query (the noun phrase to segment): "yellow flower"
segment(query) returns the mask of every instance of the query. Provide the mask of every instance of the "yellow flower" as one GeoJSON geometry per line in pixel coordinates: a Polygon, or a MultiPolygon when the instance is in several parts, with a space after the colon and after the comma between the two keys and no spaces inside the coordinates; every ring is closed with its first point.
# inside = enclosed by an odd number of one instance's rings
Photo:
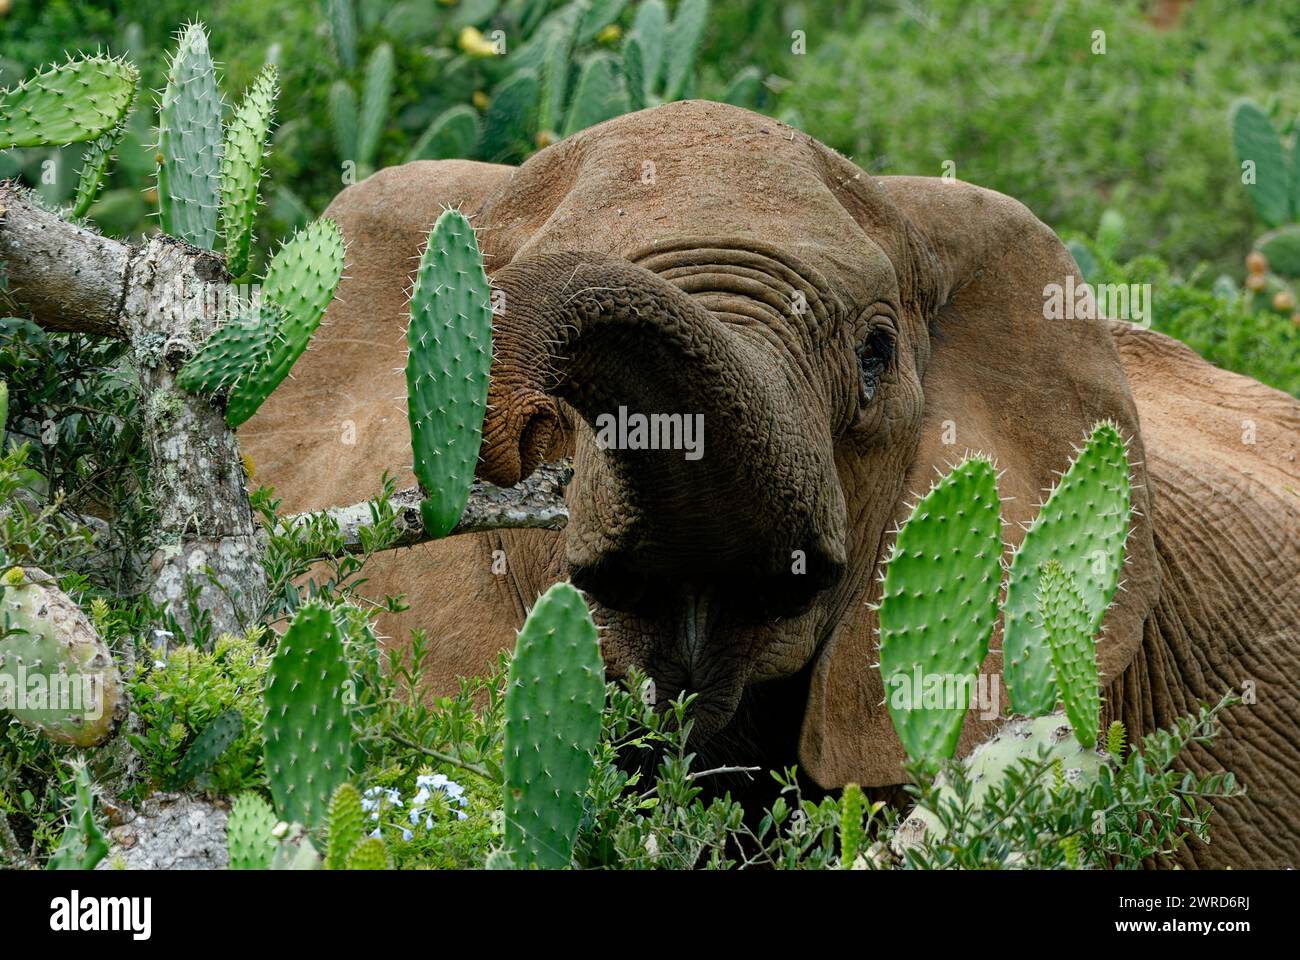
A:
{"type": "Polygon", "coordinates": [[[251,456],[246,453],[241,453],[240,457],[245,477],[250,480],[254,478],[255,474],[255,465],[251,456]]]}
{"type": "Polygon", "coordinates": [[[597,42],[602,43],[615,43],[622,35],[620,26],[616,23],[612,23],[603,28],[598,34],[596,38],[597,42]]]}
{"type": "Polygon", "coordinates": [[[474,92],[471,99],[474,106],[481,111],[486,111],[490,104],[490,99],[484,91],[479,90],[474,92]]]}
{"type": "Polygon", "coordinates": [[[462,29],[458,39],[458,45],[463,51],[472,56],[481,57],[490,57],[496,55],[496,47],[485,38],[479,30],[471,26],[467,26],[462,29]]]}

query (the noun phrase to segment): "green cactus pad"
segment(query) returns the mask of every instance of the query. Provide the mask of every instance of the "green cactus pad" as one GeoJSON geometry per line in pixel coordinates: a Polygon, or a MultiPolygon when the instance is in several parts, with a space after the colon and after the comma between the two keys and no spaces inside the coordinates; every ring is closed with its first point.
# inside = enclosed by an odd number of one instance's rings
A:
{"type": "Polygon", "coordinates": [[[269,265],[262,288],[262,303],[280,308],[284,317],[270,359],[237,381],[231,390],[226,413],[227,422],[233,426],[246,422],[289,373],[293,365],[305,350],[334,294],[344,268],[345,248],[341,233],[334,221],[323,218],[297,233],[280,250],[269,265]]]}
{"type": "Polygon", "coordinates": [[[255,794],[243,794],[234,801],[227,821],[227,843],[231,870],[263,870],[269,868],[278,844],[274,832],[278,821],[270,805],[261,797],[255,794]]]}
{"type": "Polygon", "coordinates": [[[866,799],[860,787],[855,783],[848,783],[843,789],[840,804],[840,860],[842,869],[851,869],[862,849],[865,838],[863,819],[866,811],[866,799]]]}
{"type": "Polygon", "coordinates": [[[556,583],[538,600],[519,634],[508,677],[505,701],[504,774],[505,846],[514,852],[517,866],[559,869],[570,864],[585,793],[594,767],[593,752],[599,739],[604,698],[604,678],[597,631],[579,591],[567,583],[556,583]]]}
{"type": "Polygon", "coordinates": [[[221,163],[221,210],[228,270],[232,277],[240,277],[247,271],[257,208],[258,188],[263,172],[263,158],[278,92],[278,75],[275,66],[269,64],[260,72],[231,118],[226,134],[221,163]]]}
{"type": "Polygon", "coordinates": [[[622,64],[629,112],[635,112],[646,108],[646,86],[644,61],[645,55],[642,41],[638,35],[631,33],[624,40],[622,64]]]}
{"type": "Polygon", "coordinates": [[[351,855],[364,836],[365,819],[361,796],[357,789],[348,782],[338,787],[330,803],[325,864],[327,870],[346,870],[351,855]]]}
{"type": "Polygon", "coordinates": [[[408,412],[416,477],[427,498],[420,506],[426,532],[435,537],[447,535],[459,519],[469,495],[480,449],[491,361],[491,293],[472,226],[458,210],[443,211],[426,243],[410,302],[410,322],[407,332],[409,354],[407,364],[408,412]]]}
{"type": "Polygon", "coordinates": [[[0,709],[8,710],[21,724],[36,729],[53,742],[83,747],[101,745],[114,734],[127,709],[126,691],[111,654],[81,610],[58,587],[54,579],[37,568],[14,568],[4,576],[0,607],[0,709]]]}
{"type": "Polygon", "coordinates": [[[377,837],[367,837],[355,846],[348,859],[346,866],[346,870],[384,870],[391,869],[391,864],[384,841],[377,837]]]}
{"type": "Polygon", "coordinates": [[[617,20],[626,5],[627,0],[588,0],[588,4],[578,25],[577,36],[579,42],[587,43],[595,39],[602,29],[617,20]]]}
{"type": "MultiPolygon", "coordinates": [[[[1066,788],[1083,788],[1095,782],[1101,769],[1108,761],[1106,756],[1079,744],[1064,714],[1055,713],[1035,718],[1018,718],[1005,722],[994,737],[978,747],[962,761],[971,787],[969,801],[974,808],[982,804],[991,787],[1002,784],[1008,772],[1025,761],[1044,764],[1043,778],[1054,777],[1059,770],[1066,788]]],[[[931,810],[918,806],[912,810],[897,834],[896,847],[910,846],[927,833],[943,835],[938,818],[931,810]]],[[[956,799],[955,789],[940,776],[935,782],[939,788],[936,807],[956,799]]]]}
{"type": "Polygon", "coordinates": [[[1115,425],[1106,422],[1095,427],[1085,445],[1042,506],[1012,560],[1004,605],[1003,656],[1004,678],[1013,712],[1034,716],[1052,712],[1058,699],[1050,646],[1038,610],[1038,593],[1041,565],[1055,559],[1074,580],[1087,610],[1089,635],[1095,637],[1118,585],[1130,520],[1131,496],[1126,444],[1115,425]]]}
{"type": "Polygon", "coordinates": [[[738,72],[729,85],[723,95],[723,102],[733,105],[753,110],[758,108],[762,92],[762,73],[757,67],[747,66],[738,72]]]}
{"type": "Polygon", "coordinates": [[[80,218],[85,216],[99,195],[105,178],[113,159],[113,152],[117,147],[126,129],[126,123],[119,125],[93,142],[83,157],[81,169],[71,211],[72,218],[80,218]]]}
{"type": "Polygon", "coordinates": [[[340,65],[347,70],[353,70],[357,64],[356,43],[356,20],[352,0],[326,0],[327,11],[330,29],[330,34],[340,65]]]}
{"type": "Polygon", "coordinates": [[[412,148],[407,157],[407,161],[467,158],[472,154],[480,135],[480,126],[477,112],[471,107],[462,104],[450,108],[437,117],[412,148]]]}
{"type": "Polygon", "coordinates": [[[321,869],[322,859],[312,843],[305,827],[297,822],[289,825],[285,836],[279,840],[272,857],[269,869],[274,871],[287,870],[296,871],[321,869]]]}
{"type": "Polygon", "coordinates": [[[244,721],[242,713],[237,709],[229,709],[219,714],[202,730],[176,768],[174,786],[181,787],[189,784],[210,771],[230,747],[244,732],[244,721]]]}
{"type": "Polygon", "coordinates": [[[263,302],[256,305],[246,313],[226,323],[215,331],[196,355],[186,362],[177,376],[177,386],[194,393],[211,395],[230,391],[241,381],[268,363],[277,350],[283,350],[285,313],[273,304],[263,302]]]}
{"type": "Polygon", "coordinates": [[[277,811],[283,819],[313,827],[324,823],[330,799],[337,787],[348,779],[351,744],[351,726],[344,688],[350,677],[342,637],[329,610],[314,603],[301,608],[281,640],[270,667],[265,693],[266,707],[264,758],[269,784],[277,811]]]}
{"type": "Polygon", "coordinates": [[[498,848],[491,851],[486,858],[484,864],[483,870],[510,870],[517,869],[513,855],[507,850],[503,848],[498,848]]]}
{"type": "Polygon", "coordinates": [[[695,60],[709,16],[709,0],[680,0],[670,31],[672,43],[666,47],[665,77],[663,97],[665,101],[673,101],[686,95],[692,78],[695,60]]]}
{"type": "Polygon", "coordinates": [[[1286,154],[1278,134],[1268,116],[1254,103],[1244,99],[1234,102],[1231,108],[1230,119],[1233,139],[1239,163],[1253,162],[1256,180],[1246,188],[1259,216],[1271,227],[1276,227],[1291,219],[1290,179],[1286,154]]]}
{"type": "Polygon", "coordinates": [[[1073,579],[1056,560],[1049,560],[1042,567],[1038,600],[1044,627],[1050,646],[1057,684],[1065,710],[1080,744],[1090,748],[1096,744],[1100,720],[1100,690],[1095,641],[1089,629],[1089,618],[1086,607],[1073,579]]]}
{"type": "Polygon", "coordinates": [[[669,19],[667,5],[661,0],[645,0],[638,6],[631,33],[637,37],[641,45],[645,96],[649,97],[656,87],[663,70],[663,63],[669,19]]]}
{"type": "MultiPolygon", "coordinates": [[[[8,388],[5,381],[0,380],[0,456],[3,456],[5,447],[6,430],[8,411],[8,388]]],[[[0,595],[1,597],[4,589],[0,586],[0,595]]]]}
{"type": "Polygon", "coordinates": [[[497,88],[485,117],[480,152],[484,159],[495,162],[505,161],[520,155],[530,148],[535,131],[540,97],[540,86],[537,73],[532,70],[519,70],[497,88]]]}
{"type": "Polygon", "coordinates": [[[358,122],[356,161],[361,172],[368,171],[373,163],[382,133],[387,123],[395,69],[393,49],[389,44],[384,43],[376,47],[367,63],[358,122]]]}
{"type": "Polygon", "coordinates": [[[0,151],[16,147],[58,146],[95,139],[118,127],[129,112],[136,96],[138,73],[130,63],[105,57],[91,57],[52,66],[21,82],[17,87],[0,93],[0,151]]]}
{"type": "Polygon", "coordinates": [[[331,118],[331,125],[334,132],[336,149],[342,161],[356,163],[358,146],[358,116],[359,110],[355,92],[349,83],[343,80],[337,80],[331,86],[329,96],[329,107],[331,118]]]}
{"type": "Polygon", "coordinates": [[[880,667],[889,715],[908,755],[916,761],[932,764],[952,756],[996,619],[1001,567],[1000,513],[994,468],[987,459],[971,457],[939,481],[917,504],[897,537],[887,566],[879,612],[880,636],[880,667]]]}
{"type": "Polygon", "coordinates": [[[538,129],[545,131],[558,131],[563,119],[571,68],[574,37],[573,20],[558,22],[543,35],[543,59],[540,66],[541,92],[538,114],[538,129]]]}
{"type": "Polygon", "coordinates": [[[1254,245],[1268,260],[1269,269],[1274,273],[1292,280],[1300,280],[1300,225],[1290,224],[1261,236],[1254,245]]]}
{"type": "Polygon", "coordinates": [[[568,136],[628,111],[628,98],[616,58],[608,53],[600,52],[590,56],[583,63],[564,126],[564,135],[568,136]]]}
{"type": "Polygon", "coordinates": [[[162,231],[208,251],[217,246],[223,137],[222,118],[223,107],[203,25],[194,23],[185,30],[168,71],[168,81],[161,100],[158,139],[158,189],[162,231]]]}

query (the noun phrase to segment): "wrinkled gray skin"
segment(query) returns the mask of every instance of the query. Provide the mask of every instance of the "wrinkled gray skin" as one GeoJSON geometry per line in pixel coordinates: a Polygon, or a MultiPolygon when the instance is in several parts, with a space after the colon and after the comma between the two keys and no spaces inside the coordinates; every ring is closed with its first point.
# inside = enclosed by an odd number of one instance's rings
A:
{"type": "MultiPolygon", "coordinates": [[[[517,531],[458,538],[378,558],[369,568],[374,593],[408,593],[412,611],[383,623],[396,645],[420,626],[435,640],[426,675],[437,692],[490,665],[536,596],[557,578],[571,577],[590,597],[611,676],[638,665],[654,678],[660,698],[695,691],[696,740],[709,762],[799,765],[820,786],[899,784],[903,753],[889,723],[875,656],[873,611],[881,558],[911,499],[971,449],[997,458],[1009,549],[1081,439],[1099,419],[1112,419],[1130,440],[1136,510],[1121,594],[1107,616],[1098,656],[1108,684],[1105,721],[1120,716],[1135,737],[1248,683],[1255,702],[1230,716],[1224,737],[1188,757],[1194,770],[1234,769],[1253,793],[1219,812],[1215,845],[1188,849],[1186,864],[1288,865],[1300,858],[1300,713],[1296,706],[1300,561],[1296,452],[1300,405],[1292,398],[1207,365],[1175,342],[1120,322],[1044,319],[1045,285],[1081,278],[1056,236],[1015,200],[970,185],[923,178],[872,178],[807,136],[769,119],[723,105],[686,101],[619,118],[552,145],[517,169],[455,161],[405,165],[344,191],[330,208],[350,242],[347,279],[316,343],[241,436],[261,472],[294,509],[350,503],[372,494],[382,470],[403,471],[410,458],[402,403],[404,293],[426,234],[444,204],[470,212],[505,307],[494,328],[493,382],[479,474],[501,485],[515,482],[545,459],[572,453],[571,522],[563,534],[517,531]],[[704,416],[704,456],[692,462],[675,450],[599,450],[592,425],[616,409],[704,416]],[[1242,420],[1251,420],[1253,443],[1243,445],[1242,420]]],[[[970,714],[961,750],[988,736],[993,721],[970,714]]],[[[1001,673],[996,652],[984,670],[1001,673]]]]}

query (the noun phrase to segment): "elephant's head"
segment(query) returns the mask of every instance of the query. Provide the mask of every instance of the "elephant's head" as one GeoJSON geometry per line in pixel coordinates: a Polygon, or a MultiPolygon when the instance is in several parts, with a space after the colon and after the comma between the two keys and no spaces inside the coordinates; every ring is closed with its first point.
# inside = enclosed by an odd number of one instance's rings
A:
{"type": "MultiPolygon", "coordinates": [[[[873,602],[883,553],[912,496],[927,489],[937,469],[976,449],[997,457],[1007,519],[1026,520],[1094,421],[1112,417],[1138,445],[1136,414],[1104,320],[1044,320],[1044,286],[1078,274],[1054,234],[1015,200],[968,185],[921,178],[875,179],[808,137],[769,119],[722,105],[692,102],[619,118],[544,151],[524,165],[481,213],[494,286],[502,293],[480,474],[498,484],[514,484],[546,459],[572,450],[576,462],[564,548],[564,570],[592,601],[611,674],[637,664],[655,680],[660,697],[696,692],[696,732],[705,739],[731,724],[747,688],[805,671],[810,678],[800,746],[802,766],[822,783],[898,783],[901,749],[889,726],[875,657],[873,602]],[[638,450],[653,437],[676,448],[638,450]]],[[[1141,520],[1130,544],[1127,594],[1110,616],[1101,648],[1103,669],[1114,676],[1132,658],[1154,587],[1151,536],[1141,520]]]]}

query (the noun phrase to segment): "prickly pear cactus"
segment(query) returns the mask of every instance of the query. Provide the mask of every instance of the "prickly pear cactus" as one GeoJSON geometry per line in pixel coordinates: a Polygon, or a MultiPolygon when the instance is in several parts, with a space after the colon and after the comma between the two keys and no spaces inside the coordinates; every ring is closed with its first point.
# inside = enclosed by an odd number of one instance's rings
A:
{"type": "Polygon", "coordinates": [[[895,541],[886,572],[879,611],[880,639],[880,669],[891,719],[910,759],[931,764],[953,756],[981,663],[985,657],[996,617],[1001,575],[1001,524],[994,468],[987,458],[969,458],[942,479],[917,503],[895,541]],[[954,693],[960,701],[947,702],[954,693]]]}
{"type": "Polygon", "coordinates": [[[349,82],[339,79],[332,84],[329,95],[329,108],[336,149],[342,160],[355,162],[357,154],[358,132],[358,106],[355,92],[349,82]]]}
{"type": "Polygon", "coordinates": [[[17,87],[0,93],[0,151],[15,147],[58,146],[95,139],[109,132],[122,123],[134,103],[139,73],[130,63],[105,57],[91,57],[52,66],[21,82],[17,87]]]}
{"type": "Polygon", "coordinates": [[[1252,102],[1243,99],[1235,102],[1230,109],[1230,120],[1234,144],[1239,162],[1253,166],[1254,182],[1247,185],[1249,196],[1262,220],[1271,227],[1277,227],[1300,213],[1293,210],[1287,155],[1280,138],[1267,114],[1252,102]]]}
{"type": "Polygon", "coordinates": [[[325,821],[329,802],[337,787],[348,780],[352,730],[344,689],[349,677],[343,639],[330,611],[314,603],[301,608],[281,640],[269,670],[265,695],[266,707],[264,760],[274,804],[282,819],[312,827],[325,821]]]}
{"type": "Polygon", "coordinates": [[[472,226],[460,211],[446,209],[439,218],[426,245],[411,298],[407,364],[408,412],[416,477],[427,498],[421,504],[421,516],[427,532],[434,537],[449,534],[460,517],[468,497],[480,449],[491,362],[491,293],[472,226]]]}
{"type": "MultiPolygon", "coordinates": [[[[1010,769],[1026,760],[1051,762],[1042,774],[1043,778],[1060,776],[1065,787],[1079,788],[1095,781],[1099,771],[1108,761],[1107,756],[1080,744],[1064,714],[1055,713],[1031,719],[1017,718],[1007,721],[995,736],[978,747],[962,761],[971,787],[970,802],[975,808],[980,805],[991,787],[1001,784],[1010,769]]],[[[896,847],[912,846],[928,833],[942,834],[938,818],[931,810],[917,806],[900,827],[896,839],[896,847]]],[[[956,798],[956,790],[940,777],[935,780],[939,790],[936,798],[937,807],[956,798]]]]}
{"type": "Polygon", "coordinates": [[[305,827],[299,823],[276,825],[277,844],[268,869],[276,871],[285,870],[297,871],[321,869],[322,859],[312,843],[305,827]]]}
{"type": "Polygon", "coordinates": [[[1291,278],[1300,278],[1300,225],[1290,224],[1269,232],[1258,238],[1253,246],[1266,257],[1269,270],[1281,276],[1291,278]]]}
{"type": "Polygon", "coordinates": [[[663,72],[664,53],[667,47],[668,21],[668,10],[663,0],[645,0],[638,5],[630,35],[637,38],[642,53],[643,97],[648,99],[656,87],[663,72]]]}
{"type": "Polygon", "coordinates": [[[0,380],[0,456],[4,455],[7,418],[8,412],[8,388],[5,381],[0,380]]]}
{"type": "Polygon", "coordinates": [[[183,787],[210,771],[224,753],[244,732],[243,714],[237,709],[230,709],[219,714],[202,730],[176,768],[174,786],[183,787]]]}
{"type": "Polygon", "coordinates": [[[681,0],[677,7],[671,30],[672,43],[666,47],[666,53],[663,100],[672,101],[687,95],[697,54],[709,16],[709,0],[681,0]]]}
{"type": "Polygon", "coordinates": [[[40,569],[15,567],[3,575],[3,594],[0,598],[0,705],[26,726],[32,727],[54,742],[86,747],[102,744],[115,733],[127,710],[127,694],[111,654],[81,610],[57,586],[55,581],[40,569]],[[39,692],[41,703],[28,702],[39,692]]]}
{"type": "Polygon", "coordinates": [[[1034,716],[1052,712],[1058,699],[1050,646],[1038,610],[1038,593],[1041,565],[1055,559],[1074,580],[1085,605],[1089,635],[1095,637],[1118,584],[1129,527],[1131,496],[1126,444],[1115,425],[1107,422],[1098,425],[1035,517],[1011,563],[1005,602],[1003,644],[1004,676],[1013,712],[1034,716]]]}
{"type": "Polygon", "coordinates": [[[363,840],[365,819],[361,795],[353,785],[345,783],[336,790],[330,804],[328,823],[325,869],[336,870],[347,869],[352,853],[363,840]]]}
{"type": "Polygon", "coordinates": [[[842,869],[851,869],[863,847],[865,836],[863,821],[866,810],[866,799],[860,787],[853,782],[843,788],[840,805],[840,861],[842,869]]]}
{"type": "Polygon", "coordinates": [[[607,53],[599,52],[587,58],[583,63],[566,118],[563,132],[565,137],[628,111],[628,99],[616,58],[607,53]]]}
{"type": "Polygon", "coordinates": [[[508,850],[502,848],[498,848],[491,851],[486,858],[484,864],[483,870],[512,870],[516,868],[514,859],[508,850]]]}
{"type": "Polygon", "coordinates": [[[462,104],[452,107],[436,117],[412,148],[406,161],[460,158],[471,155],[479,139],[480,127],[477,112],[469,105],[462,104]]]}
{"type": "Polygon", "coordinates": [[[540,99],[540,85],[537,73],[530,69],[520,69],[496,89],[485,118],[479,152],[484,159],[495,162],[507,161],[519,155],[525,147],[530,145],[534,134],[540,99]]]}
{"type": "Polygon", "coordinates": [[[512,851],[518,867],[560,869],[570,864],[583,803],[594,765],[592,753],[599,739],[604,698],[603,670],[597,631],[579,591],[567,583],[556,583],[538,600],[519,635],[509,671],[505,701],[504,773],[505,847],[512,851]]]}
{"type": "Polygon", "coordinates": [[[295,234],[280,250],[269,265],[262,288],[262,303],[278,308],[284,316],[267,361],[247,371],[232,387],[226,409],[226,422],[234,427],[247,421],[288,374],[307,346],[333,296],[343,272],[345,248],[341,233],[334,221],[322,218],[295,234]]]}
{"type": "Polygon", "coordinates": [[[349,856],[346,865],[346,870],[389,870],[392,866],[385,844],[379,837],[367,837],[354,847],[349,856]]]}
{"type": "Polygon", "coordinates": [[[204,28],[196,22],[185,29],[168,71],[168,81],[161,100],[158,135],[158,189],[162,231],[206,250],[217,248],[221,161],[223,146],[222,114],[223,106],[204,28]]]}
{"type": "MultiPolygon", "coordinates": [[[[215,394],[231,391],[244,379],[269,364],[277,351],[285,349],[284,325],[286,314],[273,304],[263,301],[244,314],[225,323],[212,334],[200,350],[182,368],[177,377],[177,386],[194,393],[215,394]]],[[[231,419],[228,407],[227,420],[231,419]]]]}
{"type": "Polygon", "coordinates": [[[269,868],[278,844],[275,831],[278,821],[270,805],[261,797],[255,794],[243,794],[233,802],[227,825],[227,842],[231,870],[263,870],[269,868]]]}
{"type": "Polygon", "coordinates": [[[126,129],[126,123],[121,123],[95,140],[84,155],[72,207],[71,213],[74,218],[84,217],[99,196],[103,183],[113,159],[113,152],[117,147],[126,129]]]}
{"type": "Polygon", "coordinates": [[[384,43],[375,48],[367,64],[357,128],[356,164],[363,174],[370,170],[376,153],[381,135],[387,122],[394,77],[394,55],[391,45],[384,43]]]}
{"type": "Polygon", "coordinates": [[[240,277],[247,271],[258,198],[258,187],[263,171],[263,158],[278,93],[278,74],[275,65],[267,65],[259,74],[231,118],[227,132],[221,160],[221,210],[228,269],[232,277],[240,277]]]}
{"type": "Polygon", "coordinates": [[[1096,744],[1100,720],[1100,687],[1094,636],[1089,627],[1090,621],[1085,605],[1072,577],[1053,559],[1043,565],[1039,593],[1039,604],[1044,627],[1049,642],[1057,684],[1065,710],[1080,744],[1088,749],[1096,744]]]}

